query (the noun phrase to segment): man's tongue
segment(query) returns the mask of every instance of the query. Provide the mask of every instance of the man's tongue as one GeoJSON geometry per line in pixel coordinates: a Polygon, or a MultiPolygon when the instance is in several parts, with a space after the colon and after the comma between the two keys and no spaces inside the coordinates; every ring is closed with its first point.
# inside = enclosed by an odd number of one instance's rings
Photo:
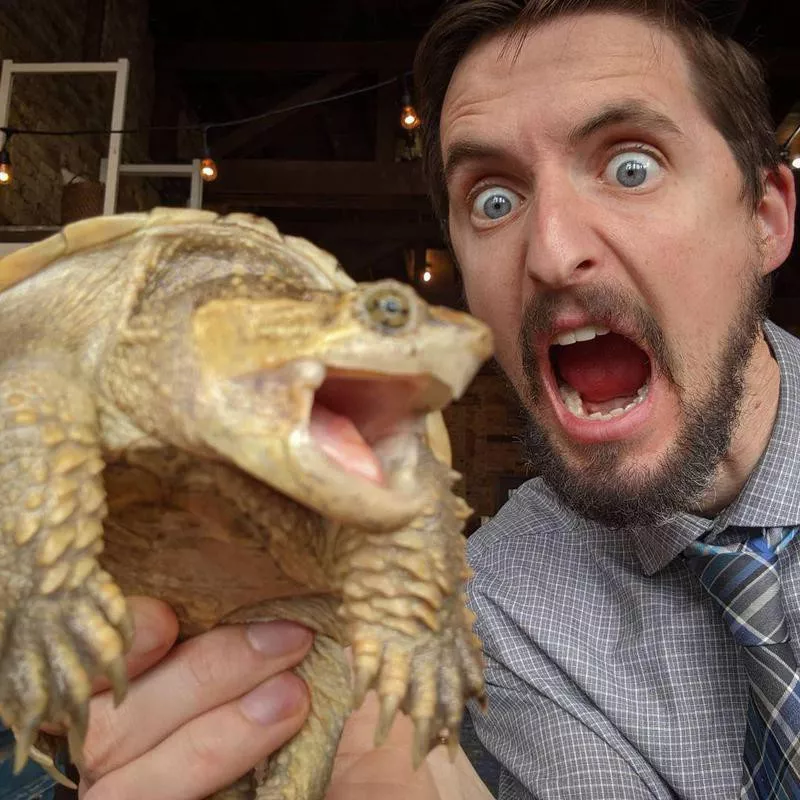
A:
{"type": "Polygon", "coordinates": [[[649,376],[649,360],[645,353],[632,342],[621,335],[610,333],[589,340],[555,348],[555,360],[557,372],[561,378],[580,394],[587,412],[607,411],[634,398],[649,376]]]}

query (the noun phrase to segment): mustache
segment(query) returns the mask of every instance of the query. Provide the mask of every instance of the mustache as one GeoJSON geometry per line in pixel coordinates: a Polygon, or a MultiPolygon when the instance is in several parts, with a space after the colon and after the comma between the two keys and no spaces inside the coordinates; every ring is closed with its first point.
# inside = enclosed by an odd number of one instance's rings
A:
{"type": "Polygon", "coordinates": [[[637,344],[644,344],[662,373],[675,385],[675,364],[661,329],[651,314],[628,295],[617,287],[605,286],[587,286],[571,288],[568,292],[541,292],[534,295],[526,306],[521,327],[519,344],[525,369],[530,380],[538,373],[534,343],[538,337],[552,332],[555,319],[564,309],[578,307],[591,318],[601,320],[607,326],[633,332],[637,344]]]}

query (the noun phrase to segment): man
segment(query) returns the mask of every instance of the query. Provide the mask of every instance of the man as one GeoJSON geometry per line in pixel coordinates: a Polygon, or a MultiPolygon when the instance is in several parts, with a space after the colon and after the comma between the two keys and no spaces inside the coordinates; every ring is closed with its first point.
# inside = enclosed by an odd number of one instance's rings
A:
{"type": "MultiPolygon", "coordinates": [[[[458,5],[431,33],[420,54],[425,119],[441,119],[427,140],[435,205],[444,216],[472,311],[493,326],[499,361],[529,413],[528,452],[542,479],[528,484],[469,545],[475,576],[471,592],[488,661],[489,715],[474,718],[481,738],[502,764],[500,797],[725,798],[764,774],[741,776],[749,691],[735,639],[683,555],[692,542],[741,542],[763,528],[800,524],[796,421],[800,384],[800,349],[795,339],[762,321],[768,274],[785,260],[792,242],[795,185],[773,142],[760,75],[742,50],[710,35],[677,3],[538,1],[519,12],[517,2],[478,2],[458,5]]],[[[785,546],[779,561],[790,632],[800,623],[798,546],[785,546]]],[[[800,796],[798,783],[784,794],[746,789],[747,797],[800,796]]]]}
{"type": "MultiPolygon", "coordinates": [[[[422,44],[417,64],[433,198],[461,268],[471,310],[494,329],[499,363],[529,413],[528,451],[541,477],[532,481],[469,543],[475,575],[470,592],[486,651],[489,711],[474,716],[479,735],[501,764],[501,798],[730,798],[740,793],[749,687],[742,654],[714,600],[689,567],[699,559],[692,542],[740,542],[766,527],[782,531],[800,523],[799,438],[794,429],[800,395],[800,344],[762,318],[769,274],[785,260],[792,244],[795,197],[792,177],[775,150],[760,74],[739,47],[711,36],[683,6],[664,0],[468,0],[449,5],[422,44]]],[[[131,699],[116,712],[103,692],[94,702],[84,800],[137,798],[145,785],[149,800],[203,797],[276,748],[300,726],[307,709],[305,694],[282,672],[303,657],[309,638],[288,628],[259,628],[255,647],[242,631],[216,630],[165,655],[175,634],[173,618],[162,605],[139,599],[131,699]]],[[[408,768],[409,727],[400,720],[389,748],[369,750],[374,704],[348,722],[329,799],[486,797],[462,756],[452,769],[437,750],[415,776],[408,768]]],[[[777,568],[794,648],[800,622],[800,549],[784,534],[777,568]]],[[[797,796],[757,789],[748,796],[797,796]]]]}
{"type": "MultiPolygon", "coordinates": [[[[679,3],[533,0],[521,14],[517,2],[478,2],[457,5],[431,32],[419,56],[424,119],[440,121],[426,141],[435,205],[445,219],[472,311],[493,327],[499,362],[529,413],[528,453],[543,478],[530,483],[469,543],[475,576],[471,594],[488,660],[489,714],[474,717],[479,736],[502,764],[501,798],[732,798],[742,782],[749,688],[737,644],[713,599],[690,569],[683,552],[695,541],[740,543],[766,528],[800,524],[797,413],[800,396],[800,344],[763,319],[769,273],[783,262],[791,248],[795,205],[793,177],[777,157],[760,74],[741,48],[711,36],[679,3]]],[[[800,624],[800,548],[788,544],[778,560],[790,633],[800,624]]],[[[800,797],[800,782],[782,794],[747,789],[746,797],[800,797]]]]}

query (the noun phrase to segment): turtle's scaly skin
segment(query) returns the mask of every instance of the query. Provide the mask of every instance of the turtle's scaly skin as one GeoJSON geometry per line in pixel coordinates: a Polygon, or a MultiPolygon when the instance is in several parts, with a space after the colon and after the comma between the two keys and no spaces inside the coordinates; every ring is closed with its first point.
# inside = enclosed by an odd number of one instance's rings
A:
{"type": "Polygon", "coordinates": [[[86,220],[0,261],[0,685],[0,716],[16,735],[16,768],[30,756],[45,765],[53,764],[34,742],[43,722],[65,724],[73,760],[80,764],[92,677],[106,674],[121,702],[126,690],[123,657],[133,635],[124,597],[134,593],[164,598],[177,612],[184,638],[221,624],[283,617],[299,621],[317,631],[314,647],[297,671],[311,687],[312,713],[300,733],[271,759],[217,797],[310,800],[323,798],[344,719],[369,689],[376,688],[382,705],[378,742],[399,708],[413,717],[417,736],[413,756],[417,764],[443,735],[456,741],[465,699],[483,696],[482,661],[462,592],[466,571],[462,530],[469,508],[453,493],[448,442],[439,411],[463,390],[492,349],[487,328],[467,315],[428,306],[406,285],[390,281],[356,285],[329,254],[300,239],[282,236],[270,222],[248,215],[160,209],[152,212],[86,220]],[[352,473],[326,442],[317,441],[310,419],[320,411],[356,426],[382,466],[382,482],[352,473]],[[354,676],[342,652],[352,644],[354,676]]]}

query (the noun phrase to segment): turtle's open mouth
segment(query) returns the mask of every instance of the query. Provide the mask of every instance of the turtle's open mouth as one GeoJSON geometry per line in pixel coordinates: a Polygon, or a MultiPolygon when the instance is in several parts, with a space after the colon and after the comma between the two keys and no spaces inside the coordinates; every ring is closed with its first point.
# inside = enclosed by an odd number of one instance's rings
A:
{"type": "Polygon", "coordinates": [[[347,472],[383,485],[391,482],[390,478],[403,463],[424,415],[432,410],[440,408],[451,400],[451,394],[445,385],[428,376],[401,376],[329,369],[323,382],[316,391],[309,421],[309,431],[313,440],[326,456],[347,472]]]}

